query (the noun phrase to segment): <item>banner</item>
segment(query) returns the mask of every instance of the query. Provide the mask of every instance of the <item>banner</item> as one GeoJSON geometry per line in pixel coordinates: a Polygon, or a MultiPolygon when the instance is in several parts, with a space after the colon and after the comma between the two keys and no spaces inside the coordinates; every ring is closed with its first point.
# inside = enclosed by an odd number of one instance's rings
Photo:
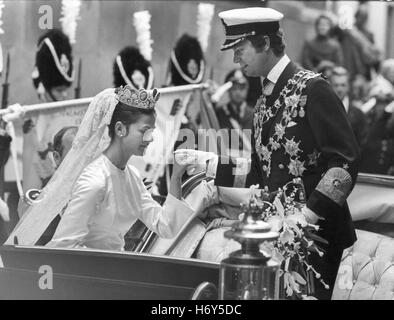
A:
{"type": "Polygon", "coordinates": [[[41,189],[43,188],[55,171],[55,165],[52,156],[53,139],[57,132],[63,128],[69,126],[79,126],[87,109],[88,103],[84,106],[74,106],[62,108],[50,109],[42,111],[35,116],[31,118],[31,122],[24,125],[23,146],[23,186],[24,192],[32,188],[41,189]]]}

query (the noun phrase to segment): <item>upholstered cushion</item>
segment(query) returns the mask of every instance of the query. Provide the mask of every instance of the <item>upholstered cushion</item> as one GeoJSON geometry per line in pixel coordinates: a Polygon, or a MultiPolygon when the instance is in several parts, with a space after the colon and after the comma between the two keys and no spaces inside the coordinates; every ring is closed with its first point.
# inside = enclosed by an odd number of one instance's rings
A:
{"type": "Polygon", "coordinates": [[[394,191],[393,187],[375,184],[357,183],[356,184],[352,192],[349,196],[347,200],[349,206],[353,221],[368,220],[383,223],[389,223],[394,225],[394,199],[393,195],[394,191]]]}
{"type": "Polygon", "coordinates": [[[360,230],[356,230],[358,239],[352,247],[345,250],[342,259],[339,269],[332,297],[333,300],[394,300],[394,239],[374,233],[360,230]]]}

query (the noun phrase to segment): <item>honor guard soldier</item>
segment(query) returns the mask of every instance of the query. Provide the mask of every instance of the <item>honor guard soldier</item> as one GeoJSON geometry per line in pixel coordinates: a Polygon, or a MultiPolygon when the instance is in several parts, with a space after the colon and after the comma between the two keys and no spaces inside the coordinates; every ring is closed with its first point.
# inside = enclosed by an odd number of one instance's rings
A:
{"type": "MultiPolygon", "coordinates": [[[[185,33],[177,41],[174,47],[171,51],[165,86],[178,86],[196,84],[202,83],[205,74],[206,66],[203,51],[198,39],[185,33]]],[[[196,97],[192,95],[188,103],[184,116],[181,121],[181,125],[180,130],[188,129],[192,131],[195,137],[194,144],[189,143],[188,148],[195,148],[198,144],[198,130],[199,116],[197,111],[190,108],[199,104],[195,102],[196,97]]],[[[166,166],[166,173],[167,177],[164,176],[160,181],[159,191],[161,195],[167,194],[167,186],[165,180],[169,181],[169,175],[171,172],[172,165],[166,166]]],[[[174,146],[174,150],[188,142],[185,136],[183,140],[177,139],[174,146]]]]}
{"type": "Polygon", "coordinates": [[[138,89],[143,89],[150,90],[153,88],[154,80],[154,75],[152,67],[150,62],[144,58],[144,57],[136,47],[128,46],[123,48],[116,57],[113,66],[114,86],[117,87],[128,85],[133,88],[138,89]]]}
{"type": "Polygon", "coordinates": [[[229,96],[229,102],[225,105],[219,106],[216,111],[216,114],[221,128],[238,129],[252,129],[253,121],[253,108],[249,106],[246,100],[248,93],[249,86],[247,78],[243,74],[241,70],[235,69],[228,73],[225,79],[225,83],[229,82],[233,83],[228,92],[229,96]]]}
{"type": "MultiPolygon", "coordinates": [[[[39,100],[44,103],[66,100],[68,97],[68,91],[74,80],[74,73],[72,52],[72,48],[69,39],[61,30],[54,29],[45,33],[39,38],[38,43],[35,62],[35,66],[32,73],[33,84],[37,92],[39,100]]],[[[24,144],[38,149],[34,151],[34,156],[32,160],[33,165],[30,170],[24,171],[23,177],[25,192],[28,189],[40,189],[44,187],[51,177],[54,169],[53,163],[47,155],[52,149],[52,145],[43,141],[37,141],[37,135],[31,130],[35,125],[32,119],[28,119],[23,123],[24,144]]]]}
{"type": "MultiPolygon", "coordinates": [[[[215,111],[220,127],[221,128],[229,128],[229,142],[230,152],[237,152],[237,150],[243,150],[250,154],[250,145],[251,131],[253,124],[253,108],[248,104],[247,99],[249,88],[248,80],[244,75],[242,71],[238,69],[235,69],[228,73],[225,79],[225,83],[232,83],[231,87],[228,92],[229,100],[227,104],[218,106],[215,111]],[[234,141],[234,137],[239,136],[239,142],[234,141]]],[[[230,153],[230,155],[234,155],[234,153],[230,153]]],[[[241,154],[237,153],[237,157],[241,154]]]]}
{"type": "MultiPolygon", "coordinates": [[[[358,171],[359,150],[343,105],[327,81],[318,74],[297,67],[286,54],[283,36],[279,22],[284,16],[274,9],[257,7],[231,10],[218,13],[225,28],[226,38],[221,50],[233,50],[235,62],[247,76],[262,77],[263,91],[255,107],[252,140],[252,159],[229,159],[211,154],[186,150],[182,151],[207,162],[207,175],[214,177],[216,185],[231,187],[246,187],[257,184],[273,193],[295,178],[302,178],[306,194],[306,205],[302,211],[309,223],[317,223],[320,227],[318,235],[328,241],[323,258],[313,252],[309,257],[310,262],[329,286],[328,291],[320,282],[316,283],[316,298],[330,300],[343,250],[355,242],[356,236],[351,216],[346,200],[354,185],[358,171]]],[[[194,167],[197,160],[193,159],[190,165],[194,167]]]]}
{"type": "Polygon", "coordinates": [[[198,84],[202,82],[205,74],[205,64],[204,55],[198,39],[187,34],[183,34],[178,40],[170,55],[170,61],[169,72],[167,75],[166,85],[176,86],[192,84],[198,84]]]}
{"type": "Polygon", "coordinates": [[[68,37],[61,31],[57,29],[54,29],[41,36],[38,42],[38,46],[34,71],[32,72],[33,83],[36,89],[40,99],[44,102],[67,100],[68,88],[72,85],[74,78],[74,72],[72,54],[72,48],[68,37]]]}

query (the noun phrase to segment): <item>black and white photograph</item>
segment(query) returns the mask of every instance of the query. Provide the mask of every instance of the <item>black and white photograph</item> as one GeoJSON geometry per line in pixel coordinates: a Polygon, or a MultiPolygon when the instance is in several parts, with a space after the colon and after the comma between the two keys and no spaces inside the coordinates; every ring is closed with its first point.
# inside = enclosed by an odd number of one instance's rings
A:
{"type": "Polygon", "coordinates": [[[371,1],[181,0],[0,0],[0,300],[146,300],[140,307],[153,319],[224,316],[245,320],[252,310],[242,303],[248,300],[394,300],[394,2],[390,0],[371,1]]]}

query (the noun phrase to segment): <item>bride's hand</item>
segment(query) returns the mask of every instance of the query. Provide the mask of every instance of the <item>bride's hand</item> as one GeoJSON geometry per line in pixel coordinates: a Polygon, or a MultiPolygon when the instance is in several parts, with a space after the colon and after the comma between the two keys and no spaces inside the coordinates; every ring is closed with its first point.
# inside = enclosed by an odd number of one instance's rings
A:
{"type": "Polygon", "coordinates": [[[188,167],[188,164],[184,164],[177,161],[174,161],[173,169],[171,179],[181,179],[181,178],[185,172],[188,167]]]}

